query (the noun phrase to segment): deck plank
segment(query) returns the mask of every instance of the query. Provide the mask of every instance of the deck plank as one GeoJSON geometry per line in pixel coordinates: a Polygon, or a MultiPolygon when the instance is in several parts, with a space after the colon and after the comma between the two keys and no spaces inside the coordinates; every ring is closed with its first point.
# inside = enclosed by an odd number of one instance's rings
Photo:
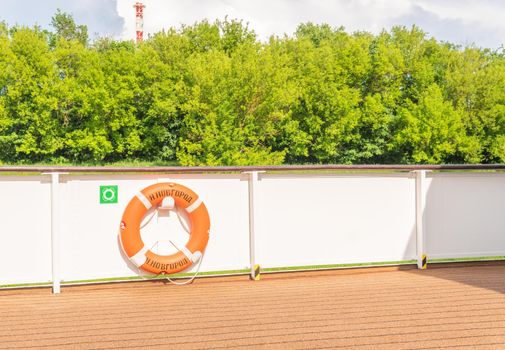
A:
{"type": "Polygon", "coordinates": [[[175,286],[159,282],[150,282],[64,287],[61,295],[51,295],[48,289],[10,290],[0,291],[0,349],[118,349],[141,348],[186,349],[365,349],[479,349],[505,349],[505,266],[501,264],[476,266],[436,268],[423,271],[409,269],[394,271],[388,269],[380,270],[332,271],[263,275],[261,281],[253,282],[243,277],[209,278],[197,280],[193,285],[175,286]]]}

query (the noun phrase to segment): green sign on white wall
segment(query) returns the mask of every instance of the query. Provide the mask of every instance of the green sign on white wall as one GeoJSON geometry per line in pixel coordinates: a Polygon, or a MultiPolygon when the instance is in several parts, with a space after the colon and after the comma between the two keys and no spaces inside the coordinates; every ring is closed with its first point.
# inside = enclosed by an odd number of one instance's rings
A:
{"type": "Polygon", "coordinates": [[[118,186],[116,185],[107,185],[105,186],[100,186],[100,204],[111,204],[118,203],[118,186]]]}

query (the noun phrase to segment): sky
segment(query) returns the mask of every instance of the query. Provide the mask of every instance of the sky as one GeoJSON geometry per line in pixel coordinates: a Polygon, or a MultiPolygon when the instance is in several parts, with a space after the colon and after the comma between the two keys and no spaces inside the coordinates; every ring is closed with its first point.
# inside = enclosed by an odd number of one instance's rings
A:
{"type": "MultiPolygon", "coordinates": [[[[271,35],[292,34],[300,23],[308,22],[329,24],[335,27],[343,26],[349,31],[366,31],[377,33],[384,29],[389,29],[395,25],[404,25],[409,27],[415,24],[437,39],[463,45],[475,45],[481,47],[497,48],[505,44],[505,0],[499,0],[144,0],[145,7],[144,30],[146,35],[172,27],[178,27],[182,24],[191,24],[204,19],[222,19],[226,16],[231,19],[242,19],[256,32],[261,40],[266,40],[271,35]]],[[[0,21],[5,20],[8,24],[39,25],[48,29],[52,16],[58,8],[66,12],[72,13],[78,24],[87,24],[92,37],[107,36],[119,39],[135,39],[135,16],[133,6],[134,0],[0,0],[0,21]]]]}

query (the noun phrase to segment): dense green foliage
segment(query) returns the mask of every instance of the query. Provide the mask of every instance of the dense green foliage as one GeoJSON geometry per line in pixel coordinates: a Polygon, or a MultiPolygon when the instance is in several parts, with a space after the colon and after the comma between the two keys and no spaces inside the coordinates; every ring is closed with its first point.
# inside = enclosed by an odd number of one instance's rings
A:
{"type": "Polygon", "coordinates": [[[430,38],[419,29],[398,27],[378,35],[361,32],[351,34],[325,25],[302,24],[292,37],[273,37],[267,42],[260,42],[249,28],[240,21],[203,22],[156,34],[140,44],[103,38],[90,42],[85,26],[76,25],[71,16],[58,12],[53,19],[53,31],[0,24],[0,163],[54,162],[95,163],[141,160],[162,163],[176,162],[182,165],[231,165],[301,163],[487,163],[505,162],[505,56],[504,52],[470,47],[462,48],[430,38]]]}

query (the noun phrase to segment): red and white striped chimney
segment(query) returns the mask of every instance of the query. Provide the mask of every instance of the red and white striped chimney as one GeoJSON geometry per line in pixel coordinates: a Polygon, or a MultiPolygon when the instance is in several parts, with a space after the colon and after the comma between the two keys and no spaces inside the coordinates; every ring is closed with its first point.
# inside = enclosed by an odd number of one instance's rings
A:
{"type": "Polygon", "coordinates": [[[143,39],[143,10],[146,6],[141,3],[143,2],[136,2],[134,6],[136,14],[136,39],[137,43],[141,42],[143,39]]]}

